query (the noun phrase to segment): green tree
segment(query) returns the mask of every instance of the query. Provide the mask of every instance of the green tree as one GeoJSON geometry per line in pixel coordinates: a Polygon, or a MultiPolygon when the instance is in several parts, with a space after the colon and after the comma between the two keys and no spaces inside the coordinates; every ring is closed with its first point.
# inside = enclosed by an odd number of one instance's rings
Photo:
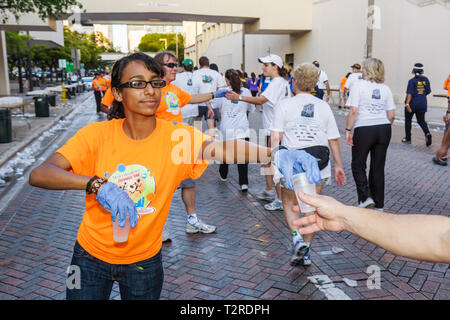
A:
{"type": "Polygon", "coordinates": [[[71,13],[70,11],[73,6],[77,7],[81,9],[83,5],[77,0],[41,0],[37,1],[29,0],[0,0],[0,20],[5,23],[10,12],[17,20],[21,17],[20,16],[26,13],[37,13],[41,19],[58,17],[57,16],[71,13]]]}
{"type": "MultiPolygon", "coordinates": [[[[165,50],[169,50],[175,52],[176,52],[176,38],[177,38],[176,34],[168,34],[154,33],[150,33],[142,37],[139,46],[138,44],[138,49],[143,52],[156,52],[165,50]]],[[[182,34],[178,34],[178,58],[181,62],[184,58],[184,42],[182,34]]]]}

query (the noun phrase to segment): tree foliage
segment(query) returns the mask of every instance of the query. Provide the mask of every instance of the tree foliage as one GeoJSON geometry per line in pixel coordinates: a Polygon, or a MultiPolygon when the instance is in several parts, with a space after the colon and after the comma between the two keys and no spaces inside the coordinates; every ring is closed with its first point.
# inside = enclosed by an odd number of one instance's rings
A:
{"type": "Polygon", "coordinates": [[[10,12],[18,21],[21,15],[28,13],[34,13],[38,14],[41,19],[58,17],[58,15],[65,14],[69,14],[71,10],[74,6],[82,9],[82,4],[77,0],[41,0],[37,1],[29,0],[0,0],[0,20],[5,23],[10,12]]]}
{"type": "Polygon", "coordinates": [[[35,44],[29,47],[28,42],[33,39],[16,31],[6,31],[6,36],[8,60],[11,69],[16,66],[19,58],[24,58],[29,56],[32,62],[34,67],[39,67],[43,69],[58,68],[58,59],[65,59],[71,62],[72,58],[71,53],[72,49],[80,49],[81,58],[80,62],[84,64],[86,69],[94,69],[104,67],[104,62],[101,61],[100,54],[106,52],[114,52],[111,42],[99,32],[88,35],[71,30],[65,26],[64,31],[64,47],[50,47],[46,45],[35,44]]]}
{"type": "MultiPolygon", "coordinates": [[[[165,50],[169,50],[175,52],[176,52],[176,34],[149,33],[142,37],[139,46],[138,44],[138,49],[143,52],[156,52],[165,50]],[[163,41],[164,38],[168,41],[163,41]]],[[[184,42],[182,34],[178,34],[178,58],[181,62],[184,58],[184,42]]]]}

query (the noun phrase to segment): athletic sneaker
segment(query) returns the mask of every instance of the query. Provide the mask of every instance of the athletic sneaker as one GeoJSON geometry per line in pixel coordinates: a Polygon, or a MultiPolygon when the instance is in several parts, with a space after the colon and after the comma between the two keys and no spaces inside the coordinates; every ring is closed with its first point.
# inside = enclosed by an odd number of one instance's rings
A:
{"type": "Polygon", "coordinates": [[[382,212],[385,210],[382,208],[374,208],[374,209],[379,211],[382,212]]]}
{"type": "Polygon", "coordinates": [[[240,190],[243,192],[248,190],[248,185],[244,184],[243,184],[240,186],[240,190]]]}
{"type": "Polygon", "coordinates": [[[308,246],[307,252],[305,254],[303,258],[302,264],[305,266],[307,266],[311,265],[310,251],[310,247],[308,246]]]}
{"type": "Polygon", "coordinates": [[[265,190],[262,191],[262,192],[256,195],[257,198],[261,200],[272,201],[276,198],[275,197],[276,194],[274,190],[269,191],[265,190]]]}
{"type": "Polygon", "coordinates": [[[195,224],[190,224],[188,221],[186,224],[186,233],[198,233],[198,232],[207,234],[215,232],[216,228],[216,226],[214,226],[206,224],[199,219],[198,220],[195,224]]]}
{"type": "Polygon", "coordinates": [[[282,200],[276,199],[274,201],[268,204],[264,205],[264,208],[269,211],[283,210],[282,200]]]}
{"type": "Polygon", "coordinates": [[[163,230],[162,241],[163,243],[166,242],[172,241],[170,235],[170,234],[167,228],[164,226],[163,230]]]}
{"type": "Polygon", "coordinates": [[[372,198],[370,197],[369,197],[363,202],[359,202],[358,207],[361,208],[372,208],[376,205],[375,204],[372,198]]]}
{"type": "Polygon", "coordinates": [[[299,240],[299,241],[292,245],[292,256],[290,262],[291,265],[300,265],[304,263],[303,259],[305,255],[309,253],[309,248],[308,244],[304,241],[303,240],[299,240]]]}
{"type": "Polygon", "coordinates": [[[400,141],[403,143],[407,144],[411,144],[411,140],[409,140],[405,138],[404,138],[400,141]]]}
{"type": "Polygon", "coordinates": [[[442,161],[437,158],[438,157],[433,157],[432,160],[435,164],[443,166],[447,166],[448,164],[448,159],[446,158],[442,161]]]}
{"type": "Polygon", "coordinates": [[[227,180],[227,178],[222,178],[219,174],[219,177],[222,182],[226,182],[227,180]]]}
{"type": "Polygon", "coordinates": [[[426,145],[427,147],[431,145],[432,143],[432,135],[429,133],[425,136],[426,140],[426,145]]]}

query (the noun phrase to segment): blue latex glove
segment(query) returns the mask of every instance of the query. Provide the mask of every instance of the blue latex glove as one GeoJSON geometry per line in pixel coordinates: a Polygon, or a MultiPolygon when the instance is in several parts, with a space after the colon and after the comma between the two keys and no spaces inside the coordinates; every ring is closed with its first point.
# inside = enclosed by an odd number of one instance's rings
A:
{"type": "Polygon", "coordinates": [[[216,91],[216,98],[221,98],[226,96],[224,95],[228,93],[228,90],[226,89],[220,89],[216,91]]]}
{"type": "Polygon", "coordinates": [[[119,226],[123,228],[125,225],[125,220],[128,212],[130,223],[131,228],[134,228],[136,226],[138,217],[137,210],[134,203],[125,191],[124,191],[115,184],[110,182],[108,182],[100,188],[96,198],[103,207],[111,213],[111,218],[114,223],[117,215],[119,220],[119,226]]]}
{"type": "Polygon", "coordinates": [[[292,150],[282,149],[277,151],[274,158],[274,162],[279,171],[282,173],[286,181],[286,183],[289,189],[293,190],[291,179],[296,174],[305,172],[309,182],[319,184],[321,183],[321,176],[319,168],[317,159],[305,151],[303,150],[292,150]]]}

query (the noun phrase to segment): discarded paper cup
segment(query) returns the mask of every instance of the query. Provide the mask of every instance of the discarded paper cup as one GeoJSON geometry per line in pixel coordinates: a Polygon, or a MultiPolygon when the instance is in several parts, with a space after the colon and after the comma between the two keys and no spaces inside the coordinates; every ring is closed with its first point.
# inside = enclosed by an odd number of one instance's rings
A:
{"type": "Polygon", "coordinates": [[[314,183],[311,184],[308,180],[306,176],[306,173],[301,173],[294,175],[291,179],[297,200],[300,207],[300,211],[303,213],[311,212],[315,211],[315,207],[309,205],[301,201],[298,197],[298,193],[301,192],[312,195],[316,195],[316,184],[314,183]]]}
{"type": "Polygon", "coordinates": [[[116,219],[114,223],[113,221],[113,240],[116,242],[122,243],[127,241],[130,228],[129,218],[128,213],[125,220],[125,224],[123,228],[119,226],[119,215],[116,216],[116,219]]]}

